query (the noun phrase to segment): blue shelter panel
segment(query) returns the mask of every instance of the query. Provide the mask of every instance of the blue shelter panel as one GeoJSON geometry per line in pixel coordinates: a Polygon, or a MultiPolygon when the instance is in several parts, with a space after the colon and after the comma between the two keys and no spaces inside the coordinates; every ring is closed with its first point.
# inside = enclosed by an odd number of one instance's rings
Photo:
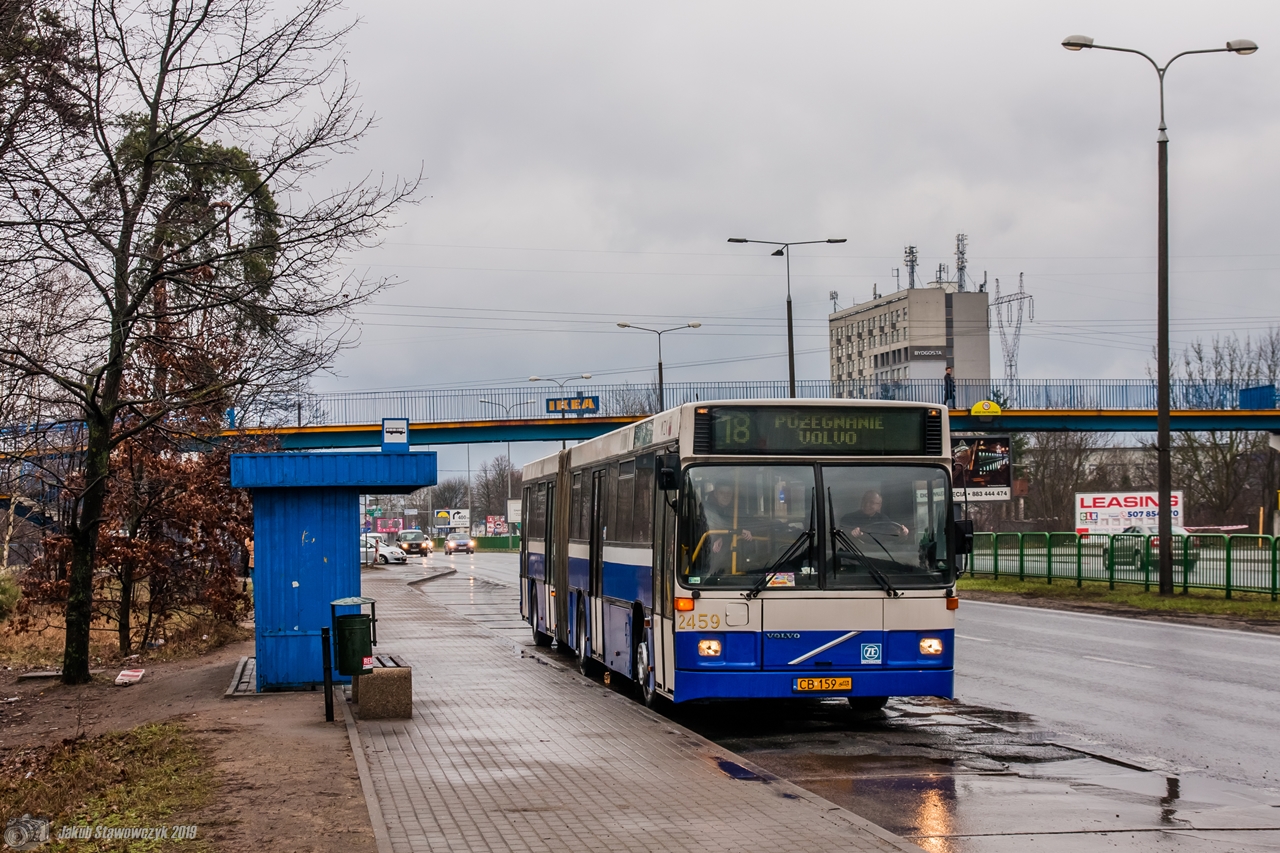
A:
{"type": "Polygon", "coordinates": [[[360,570],[357,532],[359,528],[359,490],[352,488],[298,489],[256,489],[254,493],[256,665],[259,691],[309,686],[323,681],[320,629],[330,625],[330,601],[360,594],[360,570]]]}

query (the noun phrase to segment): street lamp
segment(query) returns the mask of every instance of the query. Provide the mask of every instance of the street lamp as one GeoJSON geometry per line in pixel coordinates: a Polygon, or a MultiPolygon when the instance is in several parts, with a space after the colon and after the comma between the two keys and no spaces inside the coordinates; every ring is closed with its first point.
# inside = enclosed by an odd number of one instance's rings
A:
{"type": "MultiPolygon", "coordinates": [[[[508,405],[485,399],[481,399],[477,402],[498,406],[504,410],[504,415],[509,418],[513,409],[526,405],[532,404],[537,401],[533,399],[522,401],[508,405]]],[[[507,444],[509,469],[506,475],[508,483],[508,505],[513,498],[512,489],[512,476],[514,467],[511,456],[511,443],[508,439],[507,444]]],[[[508,549],[511,545],[511,526],[510,513],[508,508],[506,520],[508,531],[508,549]]]]}
{"type": "MultiPolygon", "coordinates": [[[[485,399],[481,399],[477,402],[493,405],[503,409],[506,417],[509,418],[513,409],[526,405],[533,404],[537,400],[531,399],[515,403],[508,405],[485,399]]],[[[508,472],[508,500],[512,500],[511,476],[508,472]]],[[[511,456],[511,443],[508,439],[507,444],[509,465],[513,467],[511,456]]]]}
{"type": "MultiPolygon", "coordinates": [[[[592,379],[591,373],[583,373],[576,376],[569,377],[562,379],[546,378],[535,375],[529,377],[529,382],[550,382],[554,383],[560,387],[562,392],[566,383],[582,379],[592,379]]],[[[567,418],[567,413],[562,411],[562,419],[567,418]]],[[[562,439],[562,449],[566,447],[566,442],[562,439]]]]}
{"type": "Polygon", "coordinates": [[[1147,60],[1156,71],[1159,83],[1160,120],[1157,135],[1158,157],[1158,258],[1157,279],[1158,301],[1157,382],[1157,436],[1159,512],[1158,533],[1159,559],[1159,591],[1161,595],[1173,595],[1173,564],[1171,498],[1172,484],[1171,461],[1170,411],[1171,384],[1169,346],[1168,233],[1168,139],[1166,131],[1164,103],[1164,81],[1166,72],[1173,61],[1185,55],[1224,52],[1248,55],[1257,52],[1258,46],[1253,41],[1242,39],[1229,41],[1224,48],[1185,51],[1175,55],[1162,66],[1140,50],[1095,44],[1090,36],[1072,35],[1063,40],[1062,45],[1068,50],[1097,49],[1135,54],[1147,60]]]}
{"type": "Polygon", "coordinates": [[[658,379],[659,411],[665,410],[663,366],[661,347],[661,338],[662,334],[688,328],[693,329],[700,328],[701,323],[695,321],[679,326],[660,330],[641,327],[625,322],[618,322],[617,327],[625,329],[635,329],[656,334],[658,339],[658,379]]]}
{"type": "Polygon", "coordinates": [[[825,240],[783,242],[771,241],[753,240],[742,238],[729,238],[728,243],[753,243],[779,246],[777,250],[773,252],[771,256],[784,256],[786,260],[787,284],[787,325],[788,347],[789,391],[791,399],[797,396],[796,388],[792,301],[790,283],[789,250],[791,246],[824,243],[845,243],[847,238],[829,238],[825,240]]]}

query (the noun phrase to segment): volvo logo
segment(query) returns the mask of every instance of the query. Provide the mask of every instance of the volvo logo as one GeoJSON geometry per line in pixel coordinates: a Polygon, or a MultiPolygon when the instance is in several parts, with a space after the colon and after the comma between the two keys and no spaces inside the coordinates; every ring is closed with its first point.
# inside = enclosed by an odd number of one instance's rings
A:
{"type": "Polygon", "coordinates": [[[766,632],[766,638],[771,639],[783,640],[790,639],[796,640],[801,639],[801,634],[797,632],[766,632]]]}

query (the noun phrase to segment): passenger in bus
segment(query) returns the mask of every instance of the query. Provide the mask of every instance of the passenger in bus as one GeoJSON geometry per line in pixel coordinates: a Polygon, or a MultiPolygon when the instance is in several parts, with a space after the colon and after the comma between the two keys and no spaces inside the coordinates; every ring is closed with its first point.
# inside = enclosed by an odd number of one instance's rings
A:
{"type": "Polygon", "coordinates": [[[731,483],[723,483],[711,491],[701,508],[701,528],[706,538],[702,541],[700,562],[702,566],[702,571],[710,583],[715,583],[710,579],[725,576],[744,570],[754,554],[755,548],[754,536],[749,528],[743,526],[747,521],[747,508],[751,503],[739,494],[735,500],[735,489],[731,483]]]}
{"type": "Polygon", "coordinates": [[[893,535],[905,536],[909,534],[908,528],[892,519],[882,512],[883,497],[876,490],[869,490],[863,494],[860,509],[847,514],[841,518],[841,526],[847,528],[852,536],[864,536],[862,528],[874,525],[882,525],[878,531],[868,531],[868,533],[894,531],[893,535]]]}
{"type": "MultiPolygon", "coordinates": [[[[717,554],[730,545],[733,533],[737,532],[740,537],[746,541],[752,541],[753,537],[750,529],[734,529],[735,516],[733,491],[726,485],[712,491],[712,501],[707,505],[708,513],[708,530],[717,531],[730,531],[726,533],[712,534],[711,551],[717,554]]],[[[737,522],[744,520],[739,517],[737,522]]]]}

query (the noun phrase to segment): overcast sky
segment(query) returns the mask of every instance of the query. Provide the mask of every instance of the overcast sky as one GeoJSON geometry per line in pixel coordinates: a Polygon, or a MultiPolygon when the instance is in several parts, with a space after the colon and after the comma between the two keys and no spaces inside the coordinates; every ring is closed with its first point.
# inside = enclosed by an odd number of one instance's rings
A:
{"type": "MultiPolygon", "coordinates": [[[[917,245],[925,279],[953,257],[956,233],[969,235],[969,278],[1016,289],[1019,272],[1035,301],[1035,321],[1023,325],[1022,378],[1143,377],[1154,345],[1157,81],[1140,57],[1099,51],[1066,52],[1059,44],[1070,33],[1147,51],[1160,61],[1183,49],[1221,47],[1229,38],[1253,38],[1260,52],[1183,57],[1169,71],[1167,97],[1170,150],[1173,339],[1175,347],[1216,334],[1262,329],[1280,321],[1280,249],[1273,240],[1280,197],[1280,5],[1273,2],[873,3],[445,3],[363,0],[355,9],[364,20],[348,44],[349,67],[378,123],[359,151],[335,163],[330,176],[425,173],[424,197],[380,247],[352,258],[352,269],[400,281],[360,313],[361,341],[316,388],[325,391],[520,384],[530,375],[592,374],[607,381],[649,381],[656,359],[654,336],[616,328],[618,320],[668,325],[700,320],[702,329],[663,336],[667,380],[785,378],[784,264],[764,247],[727,244],[731,235],[772,241],[848,237],[847,244],[795,248],[792,265],[800,378],[826,379],[828,291],[838,291],[842,308],[893,288],[905,244],[917,245]]],[[[992,332],[993,375],[1000,371],[999,340],[992,332]]]]}

